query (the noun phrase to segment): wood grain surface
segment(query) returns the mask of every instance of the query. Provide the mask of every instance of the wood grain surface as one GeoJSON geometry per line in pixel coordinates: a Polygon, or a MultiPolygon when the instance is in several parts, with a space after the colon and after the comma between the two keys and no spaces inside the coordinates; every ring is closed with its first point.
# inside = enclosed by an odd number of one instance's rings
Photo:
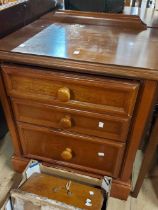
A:
{"type": "Polygon", "coordinates": [[[65,106],[73,108],[77,108],[85,110],[98,112],[103,113],[108,113],[117,115],[130,116],[132,115],[138,91],[139,87],[139,83],[133,81],[105,78],[96,77],[90,76],[87,77],[83,75],[61,73],[53,71],[43,71],[37,68],[31,68],[16,66],[2,66],[4,78],[6,83],[7,92],[9,96],[27,99],[33,99],[39,101],[46,102],[50,104],[56,104],[61,106],[65,106]],[[64,87],[68,88],[70,92],[70,96],[68,101],[63,101],[58,98],[58,91],[64,87]]]}
{"type": "Polygon", "coordinates": [[[122,15],[110,15],[67,11],[50,13],[42,17],[33,23],[0,40],[0,58],[2,69],[2,90],[1,98],[5,100],[3,104],[12,136],[15,149],[13,160],[14,168],[18,171],[22,171],[30,158],[34,158],[42,161],[54,167],[62,167],[68,170],[72,170],[93,176],[102,176],[107,175],[113,177],[112,196],[126,200],[132,187],[130,181],[135,156],[146,130],[156,100],[158,73],[157,62],[158,46],[157,42],[158,30],[144,27],[139,18],[122,15]],[[103,133],[94,129],[94,118],[98,120],[106,119],[107,123],[112,122],[103,133]],[[86,122],[81,129],[82,121],[86,122]],[[72,130],[75,121],[77,126],[72,130]]]}
{"type": "MultiPolygon", "coordinates": [[[[58,21],[59,12],[55,15],[52,13],[48,14],[31,24],[4,38],[0,42],[0,57],[2,61],[19,62],[25,64],[35,65],[61,69],[65,68],[66,70],[97,74],[112,75],[151,79],[158,79],[157,62],[156,56],[158,47],[156,40],[158,35],[158,31],[153,29],[148,29],[141,31],[129,27],[130,23],[123,28],[121,27],[114,27],[113,24],[118,23],[118,21],[126,23],[126,17],[117,15],[113,15],[112,18],[114,23],[109,26],[100,26],[98,22],[102,19],[108,22],[107,18],[100,14],[87,14],[80,12],[73,14],[71,19],[79,20],[77,24],[63,23],[66,15],[69,16],[69,12],[64,11],[65,16],[58,21]],[[39,38],[39,31],[43,34],[44,30],[48,31],[53,27],[57,36],[52,39],[49,35],[49,42],[46,42],[48,48],[45,46],[41,56],[40,57],[36,56],[36,52],[29,54],[30,49],[36,49],[36,34],[39,38]],[[31,48],[26,45],[26,49],[21,46],[21,53],[11,51],[28,40],[33,37],[32,46],[31,48]],[[49,49],[50,47],[52,52],[60,52],[57,57],[49,56],[49,49]],[[79,22],[83,17],[91,19],[85,24],[79,22]],[[80,50],[80,54],[74,54],[74,51],[80,50]],[[62,41],[59,44],[57,37],[62,41]],[[90,22],[95,22],[94,25],[88,23],[90,22]],[[79,15],[82,18],[78,18],[79,15]],[[20,37],[17,39],[14,37],[20,37]]],[[[44,40],[41,36],[41,40],[38,51],[44,42],[44,40]]]]}
{"type": "Polygon", "coordinates": [[[95,138],[94,137],[77,135],[69,133],[62,132],[58,132],[54,130],[43,127],[34,126],[29,124],[19,123],[18,125],[19,131],[23,152],[23,156],[34,159],[42,160],[46,162],[58,163],[60,165],[67,166],[85,171],[90,171],[93,173],[100,174],[104,175],[105,174],[115,177],[117,177],[119,172],[122,161],[124,150],[124,144],[110,141],[105,139],[95,138]],[[66,148],[70,148],[72,151],[72,159],[66,161],[62,158],[61,154],[66,148]]]}
{"type": "Polygon", "coordinates": [[[94,136],[99,137],[106,138],[118,141],[125,142],[127,139],[128,129],[130,125],[130,118],[125,118],[95,113],[72,109],[65,107],[51,106],[53,105],[38,103],[33,101],[14,99],[12,100],[14,112],[17,121],[29,123],[38,125],[42,126],[43,125],[48,127],[55,128],[58,130],[62,130],[94,136]]]}
{"type": "Polygon", "coordinates": [[[67,179],[63,179],[45,174],[33,174],[19,189],[27,193],[32,193],[39,196],[46,197],[46,198],[58,201],[83,209],[91,209],[100,210],[102,207],[104,198],[101,189],[99,189],[73,181],[71,181],[70,188],[71,195],[67,193],[66,186],[66,184],[71,180],[67,179]],[[88,198],[91,200],[92,206],[87,207],[85,204],[88,198]],[[94,194],[93,196],[89,195],[91,190],[94,194]]]}

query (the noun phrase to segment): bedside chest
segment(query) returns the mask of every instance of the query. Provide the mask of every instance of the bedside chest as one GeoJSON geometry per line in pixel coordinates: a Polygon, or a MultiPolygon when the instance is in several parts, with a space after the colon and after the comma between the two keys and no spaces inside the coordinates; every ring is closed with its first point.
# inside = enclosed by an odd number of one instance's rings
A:
{"type": "Polygon", "coordinates": [[[24,157],[37,159],[65,166],[69,165],[73,168],[79,169],[102,175],[107,174],[113,177],[118,177],[121,166],[131,120],[139,87],[139,83],[137,82],[90,76],[85,76],[81,74],[75,74],[47,71],[43,69],[25,67],[9,65],[5,66],[2,65],[3,74],[6,86],[8,96],[10,97],[17,126],[20,137],[20,141],[24,155],[24,157]]]}
{"type": "Polygon", "coordinates": [[[47,14],[33,23],[10,35],[0,40],[1,80],[1,96],[13,142],[15,152],[12,161],[15,170],[21,172],[31,158],[41,161],[46,165],[78,172],[96,177],[109,176],[113,178],[112,191],[112,196],[123,199],[127,199],[131,186],[130,182],[132,167],[137,149],[142,138],[155,101],[155,95],[157,91],[157,86],[158,72],[152,68],[155,63],[154,58],[150,63],[146,62],[142,63],[140,67],[133,60],[138,62],[136,54],[130,59],[130,55],[132,47],[131,42],[138,50],[137,35],[142,33],[146,34],[149,30],[136,18],[120,15],[111,15],[111,20],[107,20],[110,16],[102,14],[65,11],[47,14]],[[119,48],[119,44],[122,34],[124,34],[124,42],[127,47],[127,54],[119,48]],[[120,18],[118,22],[119,27],[114,27],[117,21],[117,17],[120,18]],[[10,42],[16,37],[21,37],[13,42],[10,42]],[[130,29],[127,23],[131,23],[130,29]],[[123,57],[125,63],[122,63],[123,57]]]}

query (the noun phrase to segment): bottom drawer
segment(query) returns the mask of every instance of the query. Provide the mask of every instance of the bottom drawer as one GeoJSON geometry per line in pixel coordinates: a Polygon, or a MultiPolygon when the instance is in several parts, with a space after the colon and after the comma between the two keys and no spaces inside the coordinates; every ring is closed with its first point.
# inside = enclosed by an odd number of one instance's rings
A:
{"type": "Polygon", "coordinates": [[[124,151],[124,143],[118,143],[103,139],[84,136],[81,136],[63,132],[58,132],[47,128],[35,126],[24,123],[19,123],[18,125],[21,142],[24,156],[30,158],[39,159],[37,160],[42,160],[56,164],[94,173],[104,175],[108,175],[114,177],[118,176],[121,164],[124,151]]]}
{"type": "Polygon", "coordinates": [[[21,176],[21,178],[18,182],[16,179],[17,188],[12,189],[10,193],[11,197],[7,199],[6,203],[1,210],[11,209],[18,210],[67,210],[101,210],[106,209],[110,192],[112,182],[111,178],[104,176],[104,178],[94,178],[76,173],[64,170],[48,167],[44,165],[32,160],[28,165],[21,176]]]}

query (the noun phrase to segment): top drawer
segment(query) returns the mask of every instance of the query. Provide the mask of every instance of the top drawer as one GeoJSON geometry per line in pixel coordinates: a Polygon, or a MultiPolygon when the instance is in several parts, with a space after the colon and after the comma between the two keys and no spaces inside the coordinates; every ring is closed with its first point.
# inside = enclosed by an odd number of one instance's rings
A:
{"type": "Polygon", "coordinates": [[[117,80],[106,78],[102,78],[95,76],[86,76],[75,74],[71,74],[48,71],[44,71],[40,69],[16,66],[8,66],[10,65],[2,67],[7,90],[7,92],[10,96],[22,98],[28,98],[39,101],[57,105],[64,106],[97,112],[115,114],[127,116],[131,116],[133,111],[138,91],[139,83],[131,81],[121,80],[117,80]]]}

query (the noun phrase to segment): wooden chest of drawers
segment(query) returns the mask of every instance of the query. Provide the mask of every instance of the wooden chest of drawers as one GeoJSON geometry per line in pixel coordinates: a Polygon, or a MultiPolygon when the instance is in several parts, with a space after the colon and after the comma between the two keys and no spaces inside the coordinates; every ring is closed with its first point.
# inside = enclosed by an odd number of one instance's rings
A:
{"type": "Polygon", "coordinates": [[[89,172],[102,175],[106,174],[116,178],[119,176],[120,169],[122,162],[129,128],[133,110],[136,100],[139,87],[139,83],[131,81],[89,76],[85,77],[84,75],[54,72],[50,72],[43,69],[32,68],[8,65],[2,67],[2,68],[8,96],[11,97],[11,101],[16,121],[23,153],[23,157],[41,160],[63,166],[67,166],[89,172]]]}
{"type": "MultiPolygon", "coordinates": [[[[100,14],[97,19],[95,14],[86,14],[83,20],[83,14],[77,13],[80,17],[76,17],[76,12],[58,12],[62,16],[49,14],[31,25],[32,30],[27,34],[28,26],[12,35],[8,39],[7,37],[0,41],[0,58],[3,62],[1,66],[0,92],[13,142],[14,150],[14,155],[12,159],[15,170],[21,172],[31,158],[36,159],[50,166],[61,168],[86,174],[96,177],[109,176],[113,178],[112,191],[112,196],[126,200],[131,189],[130,181],[133,164],[137,150],[142,138],[155,101],[155,96],[157,89],[158,74],[152,74],[141,66],[141,70],[136,67],[120,67],[116,58],[118,55],[113,47],[112,42],[104,49],[106,41],[105,26],[108,21],[104,15],[100,14]],[[38,52],[46,52],[44,46],[40,48],[39,43],[45,43],[45,36],[37,32],[42,30],[46,26],[46,36],[51,32],[54,36],[55,41],[49,37],[52,43],[46,47],[47,54],[39,55],[38,52]],[[106,50],[110,44],[111,56],[108,62],[116,62],[117,65],[107,65],[107,57],[106,50]],[[8,42],[17,37],[24,37],[14,43],[8,42]],[[86,22],[91,20],[92,15],[94,19],[94,23],[90,25],[86,22]],[[30,41],[34,49],[30,56],[30,41]],[[81,39],[76,38],[79,43],[75,43],[76,32],[81,39]],[[58,58],[55,57],[60,50],[62,56],[58,58]],[[33,36],[34,41],[27,40],[33,36]],[[80,25],[74,24],[75,19],[80,25]],[[75,50],[77,45],[80,50],[75,50]],[[76,18],[72,21],[72,15],[76,18]],[[100,42],[96,39],[100,36],[100,42]],[[67,53],[62,57],[63,52],[67,53]],[[100,20],[103,25],[100,25],[99,18],[100,20]],[[32,35],[37,33],[37,37],[32,35]],[[48,51],[49,47],[53,50],[48,51]],[[36,37],[38,41],[36,46],[36,37]],[[61,44],[58,39],[59,35],[61,44]],[[57,37],[58,30],[60,32],[57,37]],[[21,45],[16,49],[19,44],[21,45]]],[[[121,29],[117,30],[111,26],[107,29],[118,38],[121,34],[121,29]]],[[[130,29],[126,26],[127,33],[136,36],[137,32],[136,29],[130,29]]],[[[132,62],[127,55],[126,62],[129,62],[127,66],[131,66],[132,62]]]]}
{"type": "Polygon", "coordinates": [[[105,174],[114,178],[118,178],[123,160],[126,143],[131,123],[133,112],[138,94],[139,86],[139,82],[125,79],[112,79],[107,77],[91,76],[87,76],[80,74],[61,73],[55,71],[51,72],[45,69],[31,68],[25,66],[11,65],[2,65],[2,71],[8,97],[10,97],[16,125],[18,132],[21,148],[23,158],[34,159],[40,160],[52,164],[70,168],[93,174],[97,174],[103,176],[105,174]]]}

